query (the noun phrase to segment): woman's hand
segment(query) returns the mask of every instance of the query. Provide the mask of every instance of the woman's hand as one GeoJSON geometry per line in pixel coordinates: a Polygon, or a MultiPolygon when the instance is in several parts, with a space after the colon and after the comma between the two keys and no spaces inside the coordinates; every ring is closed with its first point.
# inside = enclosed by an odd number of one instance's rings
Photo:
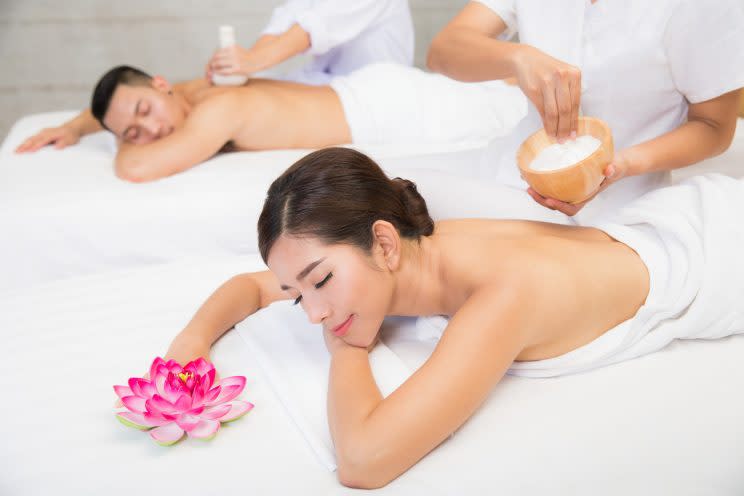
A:
{"type": "Polygon", "coordinates": [[[597,195],[622,178],[632,174],[629,172],[633,170],[633,164],[630,155],[630,151],[626,150],[615,155],[611,163],[607,165],[603,172],[605,178],[595,192],[586,200],[582,202],[573,204],[564,202],[553,198],[544,197],[530,187],[527,191],[534,200],[545,207],[550,209],[559,211],[569,216],[574,216],[588,203],[597,195]]]}
{"type": "Polygon", "coordinates": [[[251,51],[243,48],[238,45],[232,45],[232,46],[216,50],[208,63],[205,76],[211,81],[212,74],[229,75],[239,74],[249,76],[260,70],[253,56],[251,51]]]}
{"type": "Polygon", "coordinates": [[[61,126],[52,128],[46,128],[25,140],[22,144],[17,147],[15,151],[17,153],[32,152],[36,151],[45,146],[53,143],[56,149],[61,149],[76,144],[80,140],[81,134],[76,127],[66,124],[61,126]]]}
{"type": "Polygon", "coordinates": [[[581,71],[576,67],[565,63],[552,57],[533,47],[525,45],[515,59],[517,82],[524,93],[536,107],[542,119],[546,133],[561,142],[576,136],[578,125],[578,117],[581,94],[581,71]]]}
{"type": "Polygon", "coordinates": [[[165,360],[174,359],[182,366],[193,360],[197,359],[201,357],[209,361],[209,356],[211,347],[209,343],[195,333],[191,333],[187,330],[184,330],[174,338],[164,358],[165,360]]]}
{"type": "MultiPolygon", "coordinates": [[[[361,348],[347,343],[342,339],[334,335],[331,331],[324,329],[323,334],[326,347],[330,354],[333,355],[336,351],[349,348],[361,348]]],[[[366,349],[370,353],[379,341],[379,332],[373,341],[366,349]]]]}

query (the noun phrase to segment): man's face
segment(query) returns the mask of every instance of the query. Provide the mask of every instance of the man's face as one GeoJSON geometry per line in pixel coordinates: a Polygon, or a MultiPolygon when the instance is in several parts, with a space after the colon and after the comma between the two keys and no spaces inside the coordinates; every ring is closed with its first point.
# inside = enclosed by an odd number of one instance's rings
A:
{"type": "Polygon", "coordinates": [[[147,86],[132,86],[124,84],[120,84],[113,93],[109,107],[103,119],[106,127],[125,142],[135,144],[145,144],[155,141],[168,135],[183,124],[185,117],[185,112],[176,99],[169,91],[170,87],[165,80],[154,78],[152,84],[147,86]]]}

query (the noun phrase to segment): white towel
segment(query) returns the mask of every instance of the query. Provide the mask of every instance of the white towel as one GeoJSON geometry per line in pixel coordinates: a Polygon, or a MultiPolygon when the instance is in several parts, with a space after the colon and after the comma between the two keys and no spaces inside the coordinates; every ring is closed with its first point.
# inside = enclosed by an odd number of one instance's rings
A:
{"type": "Polygon", "coordinates": [[[441,145],[466,142],[484,144],[495,137],[507,135],[527,113],[527,101],[519,88],[500,81],[469,83],[459,82],[438,74],[429,73],[419,69],[390,63],[376,63],[364,67],[346,76],[334,78],[330,84],[340,99],[355,145],[412,143],[441,145]]]}
{"type": "MultiPolygon", "coordinates": [[[[650,277],[650,289],[645,303],[632,318],[611,329],[590,343],[563,355],[550,359],[526,362],[515,362],[507,372],[511,375],[530,377],[552,377],[585,371],[641,356],[661,349],[675,339],[714,339],[744,332],[744,221],[744,182],[727,176],[712,174],[691,178],[677,185],[650,192],[595,226],[634,249],[648,268],[650,277]]],[[[427,318],[418,323],[430,333],[443,332],[447,319],[427,318]]]]}
{"type": "MultiPolygon", "coordinates": [[[[336,466],[333,444],[328,425],[326,400],[330,359],[323,340],[321,326],[310,324],[301,308],[292,306],[291,302],[282,301],[258,312],[236,326],[236,330],[247,344],[251,354],[255,357],[285,409],[323,465],[331,471],[335,470],[336,466]]],[[[370,354],[370,362],[375,380],[383,396],[388,396],[413,373],[386,345],[379,343],[370,354]]]]}

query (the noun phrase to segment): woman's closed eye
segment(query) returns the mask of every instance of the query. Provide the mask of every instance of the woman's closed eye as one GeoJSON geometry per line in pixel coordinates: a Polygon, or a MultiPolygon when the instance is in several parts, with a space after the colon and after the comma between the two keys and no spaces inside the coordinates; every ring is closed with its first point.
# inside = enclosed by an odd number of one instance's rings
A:
{"type": "Polygon", "coordinates": [[[316,284],[315,285],[316,289],[320,289],[321,288],[332,278],[333,274],[332,272],[328,272],[330,273],[322,280],[316,284]]]}
{"type": "MultiPolygon", "coordinates": [[[[318,289],[322,288],[332,277],[334,273],[330,272],[324,279],[319,282],[315,284],[315,288],[318,289]]],[[[294,301],[293,305],[295,305],[299,304],[302,300],[302,295],[299,295],[294,301]]]]}

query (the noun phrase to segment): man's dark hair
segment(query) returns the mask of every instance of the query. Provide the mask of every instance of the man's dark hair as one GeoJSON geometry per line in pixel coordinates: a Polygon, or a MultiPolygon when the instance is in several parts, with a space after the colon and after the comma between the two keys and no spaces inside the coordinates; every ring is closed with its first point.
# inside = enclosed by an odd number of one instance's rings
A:
{"type": "Polygon", "coordinates": [[[138,86],[149,85],[152,79],[150,75],[139,69],[130,66],[122,65],[113,68],[104,74],[97,83],[93,92],[91,103],[91,112],[96,119],[104,128],[108,129],[103,122],[103,118],[108,110],[112,97],[117,87],[121,84],[133,86],[138,86]]]}

